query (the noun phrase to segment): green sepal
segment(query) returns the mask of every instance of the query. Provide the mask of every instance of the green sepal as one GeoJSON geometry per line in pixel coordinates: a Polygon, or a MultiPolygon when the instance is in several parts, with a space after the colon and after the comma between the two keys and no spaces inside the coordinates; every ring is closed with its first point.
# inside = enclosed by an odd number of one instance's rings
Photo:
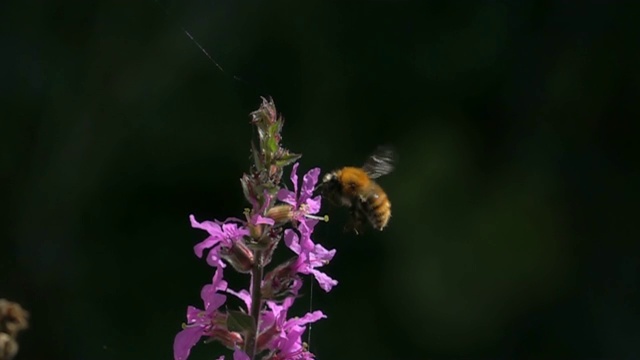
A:
{"type": "Polygon", "coordinates": [[[242,178],[240,180],[243,193],[246,199],[249,203],[252,203],[252,191],[249,177],[247,174],[243,174],[242,178]]]}
{"type": "Polygon", "coordinates": [[[300,154],[288,153],[288,152],[283,155],[277,158],[275,162],[277,166],[282,167],[288,166],[289,165],[295,162],[303,156],[300,154]]]}

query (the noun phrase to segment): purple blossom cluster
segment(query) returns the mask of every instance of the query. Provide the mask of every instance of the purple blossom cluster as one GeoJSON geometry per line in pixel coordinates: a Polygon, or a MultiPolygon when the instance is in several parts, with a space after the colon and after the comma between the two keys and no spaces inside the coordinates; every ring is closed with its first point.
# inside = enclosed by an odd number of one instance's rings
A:
{"type": "Polygon", "coordinates": [[[336,250],[328,250],[312,240],[314,228],[322,220],[328,219],[319,215],[322,197],[313,195],[320,173],[320,168],[313,168],[303,176],[302,185],[298,180],[298,160],[300,155],[292,154],[280,146],[280,133],[284,120],[276,114],[274,103],[263,99],[263,104],[252,116],[252,124],[258,128],[259,145],[252,148],[254,163],[249,174],[245,174],[241,180],[244,195],[252,206],[245,211],[244,219],[236,218],[198,222],[194,215],[189,216],[192,227],[206,231],[209,236],[194,246],[194,253],[215,269],[212,281],[201,289],[204,310],[189,306],[187,310],[187,321],[174,339],[174,360],[186,360],[192,348],[203,338],[207,341],[216,341],[233,351],[233,360],[286,360],[315,358],[301,338],[307,325],[326,317],[322,311],[317,310],[298,317],[290,317],[288,313],[295,300],[299,297],[304,275],[312,275],[323,290],[329,292],[338,282],[319,270],[335,256],[336,250]],[[230,267],[237,272],[252,274],[248,289],[232,290],[223,278],[224,271],[230,267]],[[264,272],[282,238],[292,256],[284,262],[271,267],[270,271],[264,272]],[[293,192],[281,186],[282,169],[293,163],[291,178],[293,192]],[[246,308],[226,311],[228,295],[241,300],[246,308]]]}

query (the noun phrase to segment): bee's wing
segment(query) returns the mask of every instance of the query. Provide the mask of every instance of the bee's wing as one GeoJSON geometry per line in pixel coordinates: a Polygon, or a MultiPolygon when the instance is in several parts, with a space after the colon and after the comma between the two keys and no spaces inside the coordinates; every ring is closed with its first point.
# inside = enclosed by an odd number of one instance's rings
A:
{"type": "Polygon", "coordinates": [[[394,165],[397,157],[395,152],[391,146],[386,145],[378,147],[374,153],[369,157],[363,166],[363,170],[367,173],[370,178],[374,179],[387,174],[394,170],[394,165]]]}

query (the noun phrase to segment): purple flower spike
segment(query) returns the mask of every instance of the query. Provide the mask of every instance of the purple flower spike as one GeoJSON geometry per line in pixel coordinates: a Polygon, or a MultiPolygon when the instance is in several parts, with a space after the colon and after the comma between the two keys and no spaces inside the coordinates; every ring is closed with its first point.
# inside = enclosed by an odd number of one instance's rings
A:
{"type": "Polygon", "coordinates": [[[244,236],[250,234],[247,228],[231,222],[220,222],[204,221],[200,223],[196,221],[194,216],[190,214],[190,219],[192,227],[204,230],[209,233],[209,237],[194,246],[194,251],[197,256],[201,258],[205,249],[210,249],[207,259],[208,264],[215,267],[226,267],[222,261],[219,253],[221,248],[230,248],[234,241],[238,241],[244,236]]]}

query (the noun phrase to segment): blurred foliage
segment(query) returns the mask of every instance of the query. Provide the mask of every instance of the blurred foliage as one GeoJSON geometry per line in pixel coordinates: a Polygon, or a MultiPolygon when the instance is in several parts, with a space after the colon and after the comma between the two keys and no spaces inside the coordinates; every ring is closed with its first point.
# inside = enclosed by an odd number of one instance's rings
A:
{"type": "MultiPolygon", "coordinates": [[[[200,305],[199,290],[212,276],[211,268],[193,255],[192,247],[204,234],[189,227],[188,215],[218,219],[240,215],[245,205],[238,178],[249,167],[250,113],[260,105],[260,96],[272,96],[285,118],[283,145],[302,156],[300,172],[319,165],[325,171],[348,164],[359,165],[378,144],[393,143],[401,156],[396,172],[380,180],[393,202],[393,218],[385,233],[370,232],[358,238],[340,232],[347,212],[331,211],[331,223],[319,227],[317,238],[339,251],[327,272],[341,282],[331,295],[314,290],[313,305],[330,316],[313,327],[311,349],[320,359],[425,358],[637,358],[639,244],[632,224],[636,214],[638,168],[634,153],[640,84],[637,17],[639,6],[632,3],[526,1],[461,3],[394,1],[338,2],[316,1],[147,1],[131,2],[11,1],[0,4],[2,119],[0,123],[0,198],[5,215],[0,218],[0,296],[15,299],[31,311],[31,329],[21,338],[19,359],[168,359],[188,304],[200,305]],[[180,28],[184,26],[223,68],[221,72],[180,28]]],[[[212,359],[220,350],[213,345],[196,348],[191,359],[212,359]]],[[[247,278],[230,279],[234,288],[246,284],[247,278]]]]}

